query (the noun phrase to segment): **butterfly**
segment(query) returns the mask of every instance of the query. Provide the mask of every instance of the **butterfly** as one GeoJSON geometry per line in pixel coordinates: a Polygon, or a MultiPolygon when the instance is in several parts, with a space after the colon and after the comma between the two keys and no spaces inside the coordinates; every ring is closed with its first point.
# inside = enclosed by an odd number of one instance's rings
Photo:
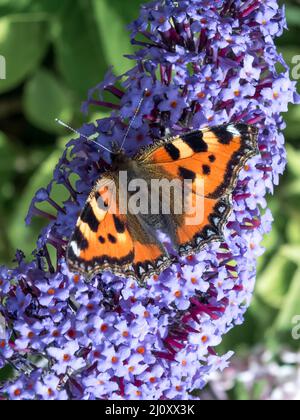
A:
{"type": "MultiPolygon", "coordinates": [[[[101,175],[93,189],[79,218],[67,249],[67,262],[71,271],[79,273],[89,278],[108,270],[118,276],[134,278],[142,285],[152,276],[157,275],[173,264],[176,259],[196,254],[208,243],[223,240],[223,230],[232,209],[232,193],[237,183],[238,175],[248,159],[258,153],[257,139],[259,131],[256,127],[244,124],[229,124],[190,132],[156,141],[142,150],[131,159],[121,150],[117,150],[111,154],[112,163],[110,170],[101,175]],[[141,179],[149,190],[153,180],[174,179],[191,182],[188,192],[189,197],[193,203],[198,193],[194,187],[198,182],[202,181],[202,218],[198,223],[188,224],[189,216],[183,211],[181,215],[172,211],[168,214],[164,214],[160,205],[158,214],[146,214],[121,211],[120,194],[128,186],[120,184],[120,173],[126,173],[129,181],[141,179]],[[170,255],[159,234],[162,231],[171,241],[174,255],[170,255]]],[[[158,204],[163,205],[165,198],[161,192],[158,198],[158,204]]],[[[176,197],[176,189],[172,197],[176,197]]]]}

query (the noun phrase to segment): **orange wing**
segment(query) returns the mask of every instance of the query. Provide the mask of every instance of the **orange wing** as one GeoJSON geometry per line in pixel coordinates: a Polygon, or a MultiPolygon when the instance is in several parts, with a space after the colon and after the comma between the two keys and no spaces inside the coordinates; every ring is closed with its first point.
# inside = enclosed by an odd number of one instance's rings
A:
{"type": "MultiPolygon", "coordinates": [[[[194,132],[159,142],[144,150],[135,158],[137,165],[143,168],[142,174],[151,180],[157,173],[159,178],[165,174],[169,179],[193,180],[193,188],[189,192],[192,203],[197,203],[198,198],[197,181],[204,181],[204,191],[202,191],[202,202],[203,210],[201,219],[194,218],[195,222],[189,223],[193,215],[184,214],[180,216],[171,214],[167,217],[173,218],[176,233],[169,232],[173,238],[175,247],[182,256],[196,253],[208,242],[222,239],[222,231],[232,207],[230,201],[232,191],[236,183],[239,171],[250,157],[257,154],[257,129],[251,126],[240,124],[217,127],[194,132]]],[[[71,270],[90,276],[107,271],[111,271],[118,275],[136,278],[141,284],[152,274],[158,274],[172,264],[172,260],[147,226],[143,226],[143,219],[133,215],[124,215],[118,210],[116,185],[113,174],[106,174],[98,183],[91,194],[79,219],[68,247],[67,260],[71,270]]]]}
{"type": "Polygon", "coordinates": [[[110,271],[117,275],[135,278],[143,285],[145,279],[154,274],[158,274],[165,268],[171,264],[171,260],[161,245],[145,232],[137,218],[131,215],[129,223],[128,215],[120,214],[117,202],[118,191],[113,177],[107,175],[101,178],[92,192],[78,221],[72,237],[69,243],[67,253],[67,262],[71,271],[78,272],[85,276],[90,277],[105,271],[110,271]]]}
{"type": "Polygon", "coordinates": [[[177,244],[173,244],[178,248],[180,255],[189,255],[197,252],[208,242],[222,240],[222,231],[232,207],[230,200],[232,192],[236,184],[239,172],[249,158],[258,153],[257,142],[258,130],[254,127],[243,124],[231,125],[215,127],[189,133],[159,142],[144,151],[137,156],[137,160],[146,165],[153,165],[166,173],[168,177],[193,181],[193,189],[190,193],[192,202],[196,202],[197,188],[197,181],[201,181],[203,186],[203,199],[202,203],[204,207],[201,220],[191,225],[187,222],[191,216],[184,215],[179,224],[176,232],[177,244]]]}
{"type": "Polygon", "coordinates": [[[199,179],[204,181],[205,196],[212,198],[218,198],[231,192],[234,187],[237,180],[237,175],[248,159],[258,153],[257,146],[257,136],[258,132],[257,128],[243,124],[234,125],[232,124],[192,132],[156,143],[141,154],[136,158],[146,164],[156,164],[163,168],[168,174],[175,178],[199,179]]]}
{"type": "Polygon", "coordinates": [[[133,238],[134,253],[134,257],[133,264],[131,269],[127,270],[126,275],[130,277],[136,278],[141,285],[143,285],[147,279],[153,275],[158,275],[173,263],[174,258],[170,257],[167,252],[162,246],[159,242],[154,240],[148,235],[144,231],[140,230],[137,238],[133,238]]]}
{"type": "Polygon", "coordinates": [[[101,179],[96,186],[88,199],[85,207],[77,222],[77,224],[67,250],[67,259],[69,267],[72,271],[80,272],[81,274],[91,276],[104,271],[109,270],[121,275],[131,266],[134,258],[134,253],[133,242],[128,229],[126,218],[124,215],[120,215],[117,209],[113,210],[116,205],[115,192],[115,184],[112,178],[108,176],[101,179]]]}

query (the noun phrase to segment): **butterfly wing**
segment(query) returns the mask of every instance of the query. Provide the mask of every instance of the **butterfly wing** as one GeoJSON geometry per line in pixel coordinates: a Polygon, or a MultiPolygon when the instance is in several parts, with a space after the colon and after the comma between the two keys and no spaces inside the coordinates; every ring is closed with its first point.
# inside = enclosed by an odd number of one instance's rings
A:
{"type": "Polygon", "coordinates": [[[134,259],[131,268],[127,270],[126,275],[137,279],[140,284],[144,284],[147,279],[153,275],[158,275],[168,267],[171,265],[174,260],[168,253],[166,249],[162,245],[156,238],[152,231],[150,233],[142,218],[129,215],[129,229],[131,230],[134,250],[134,259]]]}
{"type": "MultiPolygon", "coordinates": [[[[251,126],[241,124],[217,127],[193,132],[158,142],[143,151],[133,159],[142,167],[150,181],[157,174],[160,179],[164,173],[170,180],[175,178],[193,180],[193,187],[189,192],[192,204],[196,203],[198,195],[197,180],[204,181],[203,200],[203,218],[197,223],[189,223],[191,215],[184,214],[178,218],[171,214],[166,217],[174,218],[174,223],[169,223],[169,226],[175,226],[175,232],[170,232],[180,255],[189,255],[197,252],[208,242],[222,239],[222,231],[232,207],[230,200],[232,191],[236,183],[239,171],[250,157],[257,154],[257,130],[251,126]]],[[[78,221],[68,247],[67,256],[68,264],[71,270],[90,276],[106,271],[111,271],[118,275],[132,277],[143,283],[149,276],[159,273],[172,264],[173,260],[143,222],[138,216],[121,214],[117,201],[118,191],[113,189],[117,184],[113,174],[106,174],[94,188],[78,221]]]]}
{"type": "Polygon", "coordinates": [[[68,265],[71,270],[89,276],[108,270],[121,275],[130,268],[134,258],[134,253],[133,242],[128,227],[126,216],[119,213],[116,202],[115,185],[114,178],[108,175],[100,179],[88,199],[81,215],[78,220],[72,237],[69,243],[67,254],[68,265]]]}
{"type": "Polygon", "coordinates": [[[243,124],[231,124],[192,132],[159,142],[141,152],[136,159],[146,165],[154,165],[158,173],[164,171],[169,177],[193,181],[193,187],[190,193],[190,199],[192,203],[196,203],[198,191],[196,187],[197,181],[201,181],[203,186],[203,215],[199,223],[190,224],[189,220],[192,215],[184,215],[177,224],[176,239],[177,243],[173,245],[178,248],[179,255],[189,255],[199,251],[207,242],[222,240],[222,232],[231,210],[231,195],[237,181],[239,172],[249,158],[258,153],[257,142],[258,131],[255,127],[243,124]]]}
{"type": "Polygon", "coordinates": [[[118,204],[118,184],[114,176],[108,174],[101,178],[89,197],[83,210],[77,222],[76,227],[69,243],[67,251],[67,262],[71,271],[78,272],[85,276],[90,277],[105,271],[110,271],[117,275],[135,278],[142,284],[151,275],[158,274],[165,268],[171,264],[171,260],[164,249],[142,226],[142,222],[136,216],[121,214],[118,204]]]}

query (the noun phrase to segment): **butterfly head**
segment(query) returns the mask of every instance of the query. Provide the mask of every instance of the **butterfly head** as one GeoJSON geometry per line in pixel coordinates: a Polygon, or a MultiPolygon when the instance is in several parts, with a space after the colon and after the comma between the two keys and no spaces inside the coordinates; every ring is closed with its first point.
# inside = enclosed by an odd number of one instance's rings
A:
{"type": "Polygon", "coordinates": [[[128,164],[126,163],[130,161],[130,159],[126,154],[123,148],[122,150],[119,145],[116,142],[112,144],[111,149],[112,150],[111,155],[111,160],[113,169],[120,169],[122,166],[128,164]]]}

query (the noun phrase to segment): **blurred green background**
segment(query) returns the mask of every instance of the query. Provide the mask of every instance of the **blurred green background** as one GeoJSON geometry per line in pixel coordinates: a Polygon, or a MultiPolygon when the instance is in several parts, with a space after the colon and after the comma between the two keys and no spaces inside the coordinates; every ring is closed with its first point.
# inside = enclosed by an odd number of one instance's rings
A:
{"type": "MultiPolygon", "coordinates": [[[[31,199],[37,189],[47,184],[67,139],[65,130],[54,123],[56,116],[78,128],[84,121],[80,113],[81,102],[86,98],[87,90],[100,82],[109,66],[113,65],[118,75],[130,67],[131,63],[121,56],[132,52],[128,34],[124,32],[124,27],[137,16],[141,0],[0,0],[0,55],[6,58],[6,80],[0,80],[0,260],[0,264],[11,264],[15,248],[22,248],[29,257],[33,249],[42,221],[35,220],[31,228],[26,228],[23,222],[31,199]]],[[[295,314],[300,314],[300,128],[300,106],[292,106],[285,118],[287,122],[286,138],[289,157],[289,167],[274,198],[268,199],[275,218],[274,231],[265,239],[266,253],[259,261],[259,276],[255,296],[245,324],[235,329],[225,340],[223,346],[224,350],[233,349],[240,355],[248,353],[256,344],[263,344],[276,353],[285,346],[298,349],[300,343],[291,339],[292,319],[295,314]]],[[[277,43],[290,67],[295,67],[294,57],[300,56],[299,34],[300,28],[300,1],[286,1],[289,30],[277,43]]],[[[89,117],[91,121],[100,115],[95,113],[89,117]]]]}

